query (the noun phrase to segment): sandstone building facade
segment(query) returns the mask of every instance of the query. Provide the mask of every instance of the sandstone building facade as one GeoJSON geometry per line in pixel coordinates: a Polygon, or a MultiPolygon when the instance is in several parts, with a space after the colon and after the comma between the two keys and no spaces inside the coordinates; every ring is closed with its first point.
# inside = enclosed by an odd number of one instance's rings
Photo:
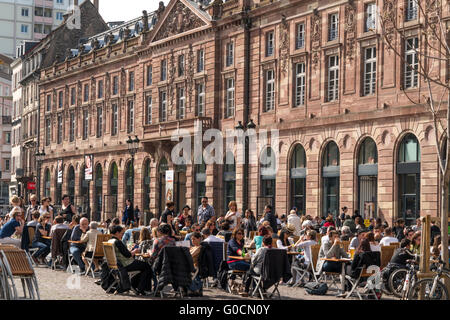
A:
{"type": "MultiPolygon", "coordinates": [[[[423,107],[413,104],[406,95],[421,102],[425,93],[423,80],[387,48],[377,29],[377,10],[388,10],[401,21],[410,36],[401,49],[410,61],[416,61],[413,50],[421,44],[420,22],[423,17],[408,1],[380,0],[337,1],[279,0],[249,0],[207,1],[171,0],[168,5],[117,28],[92,37],[85,43],[67,53],[65,61],[42,70],[40,88],[40,142],[46,154],[42,167],[42,194],[58,198],[56,192],[73,194],[78,205],[89,202],[94,218],[99,219],[120,215],[126,198],[132,196],[140,209],[158,215],[164,210],[166,170],[174,170],[174,199],[178,208],[188,204],[196,211],[201,195],[207,195],[218,214],[225,214],[228,201],[235,199],[241,208],[251,208],[261,215],[264,203],[272,203],[278,214],[285,214],[294,206],[311,215],[339,214],[341,206],[385,219],[390,223],[400,216],[411,221],[420,214],[439,215],[439,175],[432,120],[423,107]],[[172,164],[172,133],[179,129],[194,131],[195,121],[200,121],[204,130],[216,127],[224,132],[241,124],[255,123],[257,132],[263,129],[279,129],[279,146],[274,150],[268,145],[258,156],[278,159],[277,174],[268,174],[263,165],[172,164]],[[84,180],[84,156],[93,154],[93,183],[84,180]],[[126,141],[136,136],[140,139],[140,147],[132,164],[126,141]],[[62,160],[62,185],[57,184],[57,161],[62,160]]],[[[449,19],[448,3],[442,2],[443,20],[449,19]]]]}

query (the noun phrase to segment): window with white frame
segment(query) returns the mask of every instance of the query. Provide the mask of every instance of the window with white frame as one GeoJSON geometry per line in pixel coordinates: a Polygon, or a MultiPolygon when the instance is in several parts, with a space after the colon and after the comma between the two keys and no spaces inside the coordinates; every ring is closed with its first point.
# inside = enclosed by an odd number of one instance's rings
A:
{"type": "Polygon", "coordinates": [[[370,3],[366,5],[365,16],[365,32],[371,31],[375,31],[376,27],[376,4],[374,3],[370,3]]]}
{"type": "Polygon", "coordinates": [[[299,49],[304,47],[305,43],[305,25],[304,23],[300,23],[296,25],[296,49],[299,49]]]}
{"type": "Polygon", "coordinates": [[[147,111],[146,124],[151,124],[152,122],[152,96],[147,96],[146,99],[146,107],[147,111]]]}
{"type": "Polygon", "coordinates": [[[226,46],[226,67],[232,66],[233,65],[234,55],[234,44],[231,40],[226,46]]]}
{"type": "Polygon", "coordinates": [[[269,111],[274,110],[275,104],[275,74],[273,69],[269,69],[271,70],[266,70],[265,75],[265,112],[269,111]]]}
{"type": "Polygon", "coordinates": [[[97,137],[101,137],[103,132],[103,111],[102,107],[97,107],[97,137]]]}
{"type": "Polygon", "coordinates": [[[73,112],[70,112],[70,116],[69,131],[69,141],[72,142],[74,141],[75,137],[75,112],[71,111],[73,112]]]}
{"type": "Polygon", "coordinates": [[[205,115],[205,87],[204,83],[200,83],[198,84],[197,85],[197,91],[196,89],[197,95],[197,116],[199,116],[201,117],[205,115]]]}
{"type": "Polygon", "coordinates": [[[28,33],[28,25],[23,25],[22,23],[21,28],[21,32],[24,33],[28,33]]]}
{"type": "Polygon", "coordinates": [[[370,95],[375,93],[376,83],[376,47],[364,48],[365,53],[364,58],[364,95],[370,95]]]}
{"type": "Polygon", "coordinates": [[[167,95],[166,91],[161,91],[160,94],[160,122],[164,122],[167,121],[167,95]]]}
{"type": "Polygon", "coordinates": [[[57,119],[57,143],[60,144],[62,143],[63,137],[63,123],[62,114],[58,114],[57,119]]]}
{"type": "Polygon", "coordinates": [[[180,119],[184,119],[185,115],[185,90],[183,87],[179,87],[177,91],[178,91],[178,107],[177,118],[180,119]]]}
{"type": "Polygon", "coordinates": [[[89,130],[89,113],[87,109],[83,110],[83,140],[86,140],[88,138],[89,130]]]}
{"type": "Polygon", "coordinates": [[[337,39],[338,37],[339,18],[337,13],[335,13],[329,15],[329,24],[328,41],[332,41],[337,39]]]}
{"type": "Polygon", "coordinates": [[[161,81],[165,81],[167,78],[167,60],[165,59],[161,61],[161,81]]]}
{"type": "Polygon", "coordinates": [[[118,134],[118,107],[117,103],[113,103],[115,104],[112,104],[112,126],[111,135],[115,136],[116,135],[118,134]]]}
{"type": "Polygon", "coordinates": [[[406,39],[405,44],[405,54],[404,77],[404,88],[413,88],[418,86],[418,57],[417,52],[419,43],[418,42],[418,37],[414,37],[406,39]]]}
{"type": "Polygon", "coordinates": [[[295,107],[297,107],[305,104],[305,95],[306,77],[306,73],[305,64],[304,62],[302,63],[298,63],[294,66],[296,66],[295,91],[295,107]]]}
{"type": "Polygon", "coordinates": [[[204,50],[202,49],[197,51],[197,72],[201,72],[204,71],[204,50]]]}
{"type": "Polygon", "coordinates": [[[270,31],[266,33],[266,57],[272,56],[274,52],[274,32],[272,31],[270,31]]]}
{"type": "Polygon", "coordinates": [[[27,8],[22,8],[21,11],[22,16],[27,17],[29,16],[29,9],[27,8]]]}
{"type": "Polygon", "coordinates": [[[339,77],[339,58],[337,55],[333,55],[328,57],[328,66],[327,97],[327,101],[334,101],[338,99],[339,77]]]}
{"type": "Polygon", "coordinates": [[[185,61],[184,56],[183,54],[178,57],[178,75],[179,77],[184,76],[185,70],[185,61]]]}
{"type": "Polygon", "coordinates": [[[417,19],[418,6],[417,1],[418,0],[406,0],[406,21],[409,21],[417,19]]]}
{"type": "Polygon", "coordinates": [[[234,78],[229,78],[227,79],[226,80],[226,109],[225,118],[229,118],[234,116],[235,108],[235,89],[234,78]]]}
{"type": "Polygon", "coordinates": [[[134,106],[134,102],[133,100],[129,100],[127,104],[127,112],[128,120],[127,133],[131,133],[134,132],[135,126],[135,122],[134,116],[135,118],[134,106]]]}

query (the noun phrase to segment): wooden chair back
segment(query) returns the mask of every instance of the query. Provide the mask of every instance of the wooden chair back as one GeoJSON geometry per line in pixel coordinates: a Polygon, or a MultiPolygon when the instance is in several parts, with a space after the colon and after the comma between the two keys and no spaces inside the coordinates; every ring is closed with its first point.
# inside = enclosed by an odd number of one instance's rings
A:
{"type": "Polygon", "coordinates": [[[341,247],[345,250],[343,251],[348,252],[350,241],[341,241],[341,247]]]}
{"type": "Polygon", "coordinates": [[[390,261],[394,253],[397,248],[395,245],[392,245],[388,246],[381,246],[381,265],[380,267],[381,269],[385,268],[390,261]]]}
{"type": "Polygon", "coordinates": [[[34,270],[32,266],[29,261],[25,251],[17,249],[18,250],[3,250],[2,254],[4,258],[7,262],[9,266],[12,275],[20,277],[29,276],[34,276],[34,270]]]}
{"type": "Polygon", "coordinates": [[[112,269],[118,269],[117,262],[117,260],[114,247],[114,243],[108,242],[103,242],[103,246],[104,254],[105,257],[109,268],[112,269]]]}
{"type": "Polygon", "coordinates": [[[317,233],[317,240],[318,244],[321,244],[321,239],[324,235],[320,233],[317,233]]]}
{"type": "Polygon", "coordinates": [[[36,230],[35,227],[29,226],[26,228],[28,229],[29,239],[29,247],[33,246],[32,245],[32,243],[34,239],[36,230]]]}
{"type": "Polygon", "coordinates": [[[93,257],[95,258],[99,258],[104,257],[103,242],[106,242],[112,238],[112,235],[108,234],[97,234],[96,240],[95,243],[95,251],[93,257]]]}
{"type": "Polygon", "coordinates": [[[5,244],[6,245],[0,245],[0,251],[20,251],[20,249],[13,245],[9,245],[5,244]]]}
{"type": "Polygon", "coordinates": [[[250,231],[249,236],[250,239],[253,240],[255,236],[256,236],[258,232],[256,231],[250,231]]]}
{"type": "Polygon", "coordinates": [[[312,265],[312,269],[315,270],[316,270],[316,266],[318,262],[319,256],[320,246],[321,245],[318,244],[310,246],[311,253],[312,265]]]}

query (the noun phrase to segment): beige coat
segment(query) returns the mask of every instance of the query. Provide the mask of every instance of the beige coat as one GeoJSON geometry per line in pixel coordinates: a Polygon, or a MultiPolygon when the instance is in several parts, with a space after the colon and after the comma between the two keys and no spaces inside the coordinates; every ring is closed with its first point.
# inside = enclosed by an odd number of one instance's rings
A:
{"type": "Polygon", "coordinates": [[[85,242],[87,242],[86,252],[94,252],[95,250],[95,242],[98,234],[102,234],[101,233],[99,230],[95,229],[92,229],[88,231],[81,237],[80,241],[84,243],[85,242]]]}

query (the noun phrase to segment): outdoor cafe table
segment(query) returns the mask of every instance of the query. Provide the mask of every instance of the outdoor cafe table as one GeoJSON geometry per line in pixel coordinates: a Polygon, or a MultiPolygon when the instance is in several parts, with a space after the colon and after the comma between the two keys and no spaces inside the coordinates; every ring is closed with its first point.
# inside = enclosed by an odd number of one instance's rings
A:
{"type": "Polygon", "coordinates": [[[229,256],[228,258],[236,260],[250,261],[251,259],[251,257],[249,256],[244,257],[240,256],[229,256]]]}
{"type": "Polygon", "coordinates": [[[48,236],[42,236],[43,239],[46,239],[51,240],[52,238],[48,236]]]}
{"type": "Polygon", "coordinates": [[[345,290],[345,267],[346,263],[350,262],[353,260],[349,258],[343,258],[339,259],[335,258],[322,258],[321,260],[341,263],[341,273],[340,277],[341,283],[341,294],[344,294],[345,290]]]}

